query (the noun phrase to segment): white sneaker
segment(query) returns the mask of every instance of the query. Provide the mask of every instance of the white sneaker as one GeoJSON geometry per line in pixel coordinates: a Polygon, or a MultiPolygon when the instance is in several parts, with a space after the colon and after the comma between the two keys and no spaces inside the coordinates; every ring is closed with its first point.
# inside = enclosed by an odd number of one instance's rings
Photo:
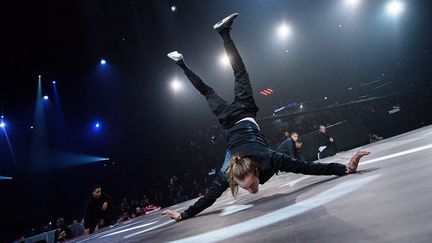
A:
{"type": "Polygon", "coordinates": [[[177,62],[178,61],[183,60],[183,58],[182,54],[177,51],[174,51],[167,54],[167,56],[171,59],[177,62]]]}
{"type": "Polygon", "coordinates": [[[230,28],[233,22],[233,19],[237,17],[240,14],[236,13],[233,13],[235,14],[232,14],[227,17],[216,23],[213,27],[216,31],[221,31],[221,30],[226,28],[230,28]]]}

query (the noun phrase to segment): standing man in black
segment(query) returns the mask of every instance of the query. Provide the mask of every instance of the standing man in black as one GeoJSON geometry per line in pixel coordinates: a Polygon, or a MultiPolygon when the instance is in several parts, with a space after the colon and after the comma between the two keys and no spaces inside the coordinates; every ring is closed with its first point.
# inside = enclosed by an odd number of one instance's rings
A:
{"type": "Polygon", "coordinates": [[[318,142],[318,159],[322,159],[336,154],[336,147],[335,142],[333,138],[327,134],[326,130],[326,126],[322,125],[319,125],[318,142]]]}
{"type": "Polygon", "coordinates": [[[95,185],[92,189],[91,194],[86,204],[84,219],[84,226],[85,230],[84,233],[85,235],[92,234],[95,230],[97,225],[99,229],[105,227],[111,224],[113,220],[113,207],[111,197],[106,194],[102,192],[101,186],[95,185]]]}

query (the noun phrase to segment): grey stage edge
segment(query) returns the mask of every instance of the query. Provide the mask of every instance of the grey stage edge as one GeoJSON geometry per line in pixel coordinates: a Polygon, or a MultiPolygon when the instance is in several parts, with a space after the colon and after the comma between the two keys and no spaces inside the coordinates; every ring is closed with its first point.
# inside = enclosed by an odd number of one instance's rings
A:
{"type": "MultiPolygon", "coordinates": [[[[307,176],[289,173],[276,175],[260,189],[259,194],[251,195],[243,191],[237,200],[232,199],[227,190],[215,204],[194,218],[177,223],[157,213],[136,218],[111,228],[100,231],[90,236],[73,239],[72,242],[167,242],[171,241],[196,242],[368,242],[432,242],[432,125],[372,144],[338,154],[322,161],[346,163],[357,150],[368,150],[372,154],[362,160],[359,173],[341,177],[325,176],[307,176]]],[[[198,199],[194,199],[169,208],[181,211],[198,199]]]]}

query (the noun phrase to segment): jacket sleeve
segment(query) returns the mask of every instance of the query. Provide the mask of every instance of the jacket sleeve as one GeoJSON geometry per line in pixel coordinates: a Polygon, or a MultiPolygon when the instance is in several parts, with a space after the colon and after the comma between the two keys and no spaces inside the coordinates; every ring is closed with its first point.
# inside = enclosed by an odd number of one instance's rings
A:
{"type": "Polygon", "coordinates": [[[301,161],[284,154],[274,151],[273,150],[271,157],[271,165],[274,170],[278,170],[286,172],[298,173],[308,175],[344,175],[347,173],[347,169],[345,165],[336,163],[320,163],[305,161],[301,161]]]}
{"type": "Polygon", "coordinates": [[[182,220],[184,220],[194,216],[198,214],[204,210],[212,205],[223,193],[229,186],[229,184],[222,173],[223,172],[219,172],[217,176],[213,182],[212,183],[207,193],[207,194],[202,197],[181,214],[182,220]]]}

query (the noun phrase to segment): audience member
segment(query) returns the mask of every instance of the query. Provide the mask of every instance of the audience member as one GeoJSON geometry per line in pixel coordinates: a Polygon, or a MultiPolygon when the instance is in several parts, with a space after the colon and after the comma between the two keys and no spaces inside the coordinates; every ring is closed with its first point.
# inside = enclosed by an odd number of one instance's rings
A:
{"type": "Polygon", "coordinates": [[[84,222],[85,228],[85,235],[92,234],[95,230],[97,225],[99,229],[105,227],[112,223],[113,217],[113,207],[111,199],[107,194],[103,193],[101,186],[97,185],[92,188],[91,194],[87,202],[85,210],[84,222]]]}
{"type": "Polygon", "coordinates": [[[335,142],[333,138],[327,134],[326,130],[326,126],[323,125],[319,125],[318,142],[318,159],[322,159],[336,154],[336,147],[335,142]]]}
{"type": "Polygon", "coordinates": [[[56,222],[57,228],[55,232],[55,242],[63,242],[71,238],[71,229],[67,226],[65,224],[64,219],[63,217],[59,217],[56,222]]]}

